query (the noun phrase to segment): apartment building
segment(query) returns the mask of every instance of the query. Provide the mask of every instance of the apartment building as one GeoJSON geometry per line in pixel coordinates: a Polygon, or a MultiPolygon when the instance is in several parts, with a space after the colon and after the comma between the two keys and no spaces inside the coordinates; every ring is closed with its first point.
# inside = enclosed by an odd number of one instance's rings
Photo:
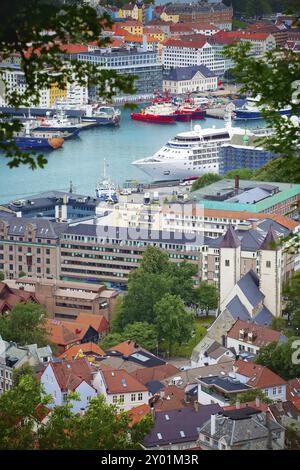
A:
{"type": "Polygon", "coordinates": [[[210,4],[206,2],[199,2],[197,3],[174,3],[167,5],[162,14],[161,13],[161,18],[166,21],[171,21],[175,23],[182,22],[201,22],[217,24],[221,29],[231,29],[232,25],[233,10],[231,6],[229,7],[222,3],[210,4]]]}
{"type": "MultiPolygon", "coordinates": [[[[23,277],[15,280],[6,280],[5,284],[16,293],[20,291],[32,296],[39,304],[44,306],[47,311],[49,316],[63,320],[76,320],[79,315],[103,315],[106,319],[110,320],[111,316],[118,294],[117,290],[109,289],[104,285],[88,283],[72,282],[59,280],[28,277],[23,277]]],[[[0,304],[0,312],[1,310],[1,302],[0,304]]]]}

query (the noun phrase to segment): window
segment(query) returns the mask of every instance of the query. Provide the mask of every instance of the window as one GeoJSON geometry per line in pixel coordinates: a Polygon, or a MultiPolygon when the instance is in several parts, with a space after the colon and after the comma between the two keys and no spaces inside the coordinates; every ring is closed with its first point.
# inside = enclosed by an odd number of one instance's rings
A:
{"type": "Polygon", "coordinates": [[[143,398],[143,393],[139,392],[141,393],[138,393],[138,401],[141,401],[143,398]]]}
{"type": "Polygon", "coordinates": [[[113,395],[113,403],[117,403],[118,402],[118,398],[117,395],[113,395]]]}
{"type": "Polygon", "coordinates": [[[225,266],[228,267],[230,266],[230,260],[225,260],[225,266]]]}
{"type": "Polygon", "coordinates": [[[120,395],[119,397],[119,401],[120,403],[124,403],[125,397],[124,395],[120,395]]]}
{"type": "Polygon", "coordinates": [[[281,394],[282,392],[282,387],[280,387],[282,386],[278,387],[278,394],[281,394]]]}
{"type": "Polygon", "coordinates": [[[132,402],[136,401],[136,394],[131,394],[131,400],[132,402]]]}
{"type": "Polygon", "coordinates": [[[273,395],[276,395],[276,390],[277,390],[275,386],[273,389],[273,395]]]}
{"type": "Polygon", "coordinates": [[[268,389],[265,389],[264,392],[267,397],[269,394],[269,393],[268,389]]]}
{"type": "Polygon", "coordinates": [[[266,266],[267,268],[271,268],[271,261],[266,261],[266,266]]]}

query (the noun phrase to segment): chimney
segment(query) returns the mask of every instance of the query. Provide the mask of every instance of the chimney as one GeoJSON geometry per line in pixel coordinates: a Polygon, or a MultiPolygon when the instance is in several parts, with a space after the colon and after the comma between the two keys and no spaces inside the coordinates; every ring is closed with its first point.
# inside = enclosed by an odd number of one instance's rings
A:
{"type": "Polygon", "coordinates": [[[194,408],[195,412],[198,412],[199,410],[199,402],[198,401],[194,401],[194,408]]]}
{"type": "Polygon", "coordinates": [[[211,416],[211,436],[214,436],[216,432],[216,415],[214,414],[212,415],[211,416]]]}
{"type": "Polygon", "coordinates": [[[236,400],[236,409],[240,409],[240,401],[238,400],[236,400]]]}
{"type": "Polygon", "coordinates": [[[235,194],[238,194],[239,188],[239,175],[235,175],[234,182],[234,190],[235,194]]]}
{"type": "Polygon", "coordinates": [[[258,409],[260,405],[260,398],[257,396],[255,399],[255,405],[258,409]]]}
{"type": "Polygon", "coordinates": [[[150,408],[151,415],[154,421],[155,417],[155,410],[154,405],[155,404],[151,403],[150,408]]]}
{"type": "Polygon", "coordinates": [[[186,392],[185,391],[184,398],[185,403],[189,403],[190,402],[190,398],[188,393],[186,392]]]}

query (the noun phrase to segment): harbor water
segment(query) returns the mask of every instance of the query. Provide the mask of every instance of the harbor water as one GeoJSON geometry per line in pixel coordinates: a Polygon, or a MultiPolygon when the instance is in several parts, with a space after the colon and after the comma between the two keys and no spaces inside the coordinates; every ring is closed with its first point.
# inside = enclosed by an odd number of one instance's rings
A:
{"type": "MultiPolygon", "coordinates": [[[[130,110],[122,108],[122,116],[120,126],[116,127],[98,127],[88,130],[82,131],[79,136],[66,141],[61,149],[45,153],[48,162],[44,169],[32,170],[22,164],[19,168],[10,169],[7,165],[7,158],[0,152],[0,203],[29,196],[44,191],[53,190],[68,191],[72,180],[73,192],[94,196],[96,184],[102,177],[105,158],[107,165],[107,172],[112,181],[118,186],[122,186],[127,179],[135,179],[141,182],[149,182],[149,177],[140,170],[131,165],[133,161],[153,154],[173,136],[180,132],[189,131],[193,125],[199,124],[205,128],[215,126],[219,128],[224,126],[223,120],[209,118],[191,123],[178,122],[174,124],[151,124],[130,120],[130,110]]],[[[255,127],[260,124],[256,123],[250,127],[255,127]]]]}

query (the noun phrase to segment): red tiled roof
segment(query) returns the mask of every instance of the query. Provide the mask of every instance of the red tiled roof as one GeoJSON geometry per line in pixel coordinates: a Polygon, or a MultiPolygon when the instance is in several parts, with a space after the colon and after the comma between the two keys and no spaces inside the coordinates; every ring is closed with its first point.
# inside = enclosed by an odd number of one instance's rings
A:
{"type": "Polygon", "coordinates": [[[107,332],[109,328],[109,324],[106,318],[102,315],[96,315],[83,313],[79,313],[77,317],[75,322],[69,321],[67,322],[70,323],[77,323],[81,325],[90,326],[91,326],[99,333],[107,332]]]}
{"type": "Polygon", "coordinates": [[[242,40],[240,39],[255,40],[266,40],[270,34],[271,33],[249,31],[245,30],[241,31],[224,31],[222,30],[213,35],[212,37],[217,38],[230,38],[237,39],[242,40]]]}
{"type": "Polygon", "coordinates": [[[237,320],[231,328],[227,333],[227,337],[238,340],[243,341],[255,346],[261,347],[270,343],[274,342],[278,342],[281,336],[281,333],[268,327],[241,320],[237,320]],[[253,339],[250,343],[247,338],[241,339],[239,335],[241,329],[248,333],[253,333],[253,339]]]}
{"type": "Polygon", "coordinates": [[[237,373],[246,377],[248,377],[247,385],[248,385],[254,388],[263,388],[281,385],[286,385],[286,381],[269,369],[267,367],[256,364],[238,359],[234,364],[234,367],[237,373]]]}
{"type": "Polygon", "coordinates": [[[153,380],[159,380],[157,381],[163,380],[174,375],[179,372],[179,369],[172,365],[167,363],[163,365],[157,366],[138,369],[134,372],[132,374],[136,379],[145,384],[153,380]]]}
{"type": "Polygon", "coordinates": [[[90,343],[85,343],[77,345],[72,346],[61,354],[59,357],[63,359],[69,359],[67,360],[75,359],[82,354],[88,356],[88,355],[105,356],[105,352],[96,344],[92,342],[88,342],[90,343]]]}
{"type": "Polygon", "coordinates": [[[133,341],[132,340],[128,340],[118,344],[108,349],[108,351],[116,351],[124,355],[124,356],[128,356],[142,349],[133,341]]]}
{"type": "Polygon", "coordinates": [[[122,393],[144,392],[148,390],[145,386],[125,370],[111,370],[107,371],[103,370],[101,372],[105,382],[106,386],[106,390],[108,394],[122,393]]]}
{"type": "MultiPolygon", "coordinates": [[[[259,405],[256,404],[256,401],[252,401],[250,402],[240,403],[239,406],[239,408],[244,408],[249,407],[253,408],[258,409],[263,412],[266,412],[268,409],[268,405],[260,401],[259,405]]],[[[229,405],[223,407],[224,411],[231,411],[236,409],[236,405],[229,405]]]]}
{"type": "Polygon", "coordinates": [[[135,424],[141,421],[142,418],[147,415],[150,414],[150,409],[149,405],[145,404],[140,405],[128,411],[129,416],[131,419],[129,425],[129,427],[131,427],[135,424]]]}
{"type": "Polygon", "coordinates": [[[25,303],[31,301],[35,303],[39,303],[38,302],[34,294],[31,293],[24,290],[20,289],[11,288],[4,283],[6,282],[0,282],[0,313],[6,310],[10,310],[18,304],[21,303],[25,303]]]}
{"type": "Polygon", "coordinates": [[[80,383],[84,381],[91,385],[94,370],[85,357],[80,359],[58,362],[51,362],[50,365],[53,371],[61,390],[63,391],[72,390],[74,391],[80,384],[80,383]]]}
{"type": "Polygon", "coordinates": [[[179,36],[181,37],[173,38],[169,38],[162,42],[163,46],[174,47],[197,48],[201,48],[206,44],[207,40],[204,36],[201,36],[197,38],[187,38],[184,36],[179,36]]]}
{"type": "Polygon", "coordinates": [[[183,389],[181,389],[174,385],[170,385],[165,387],[160,394],[159,398],[155,401],[154,400],[154,405],[155,411],[166,411],[177,410],[185,408],[187,405],[184,400],[185,396],[185,393],[183,389]]]}

